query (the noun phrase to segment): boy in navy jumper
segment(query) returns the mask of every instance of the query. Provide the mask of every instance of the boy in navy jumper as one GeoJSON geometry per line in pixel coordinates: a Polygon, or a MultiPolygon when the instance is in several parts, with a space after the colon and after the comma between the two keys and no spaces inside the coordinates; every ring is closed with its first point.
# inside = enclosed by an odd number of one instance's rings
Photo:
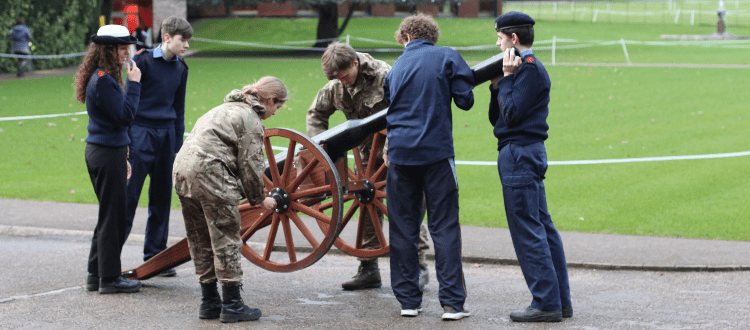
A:
{"type": "Polygon", "coordinates": [[[455,170],[452,130],[451,99],[460,109],[469,110],[474,104],[473,92],[474,82],[472,71],[460,55],[453,49],[435,46],[439,36],[439,27],[430,16],[419,14],[405,18],[396,34],[396,40],[406,48],[385,78],[384,95],[390,104],[387,115],[388,158],[389,166],[386,185],[388,200],[391,277],[392,290],[402,307],[401,316],[417,316],[422,309],[422,291],[418,285],[420,271],[417,248],[417,242],[422,220],[421,208],[415,208],[425,197],[428,217],[428,228],[433,240],[435,251],[435,264],[439,286],[439,299],[444,311],[442,319],[454,321],[471,315],[464,307],[466,291],[461,261],[461,240],[458,213],[458,187],[455,170]]]}
{"type": "Polygon", "coordinates": [[[521,269],[533,298],[531,305],[525,309],[512,312],[509,317],[516,322],[559,322],[564,317],[573,317],[566,262],[561,237],[554,226],[547,208],[543,179],[547,169],[547,158],[543,140],[547,139],[549,103],[551,82],[546,70],[530,49],[534,41],[533,19],[527,15],[519,12],[510,12],[496,18],[495,27],[498,38],[497,44],[506,53],[503,62],[503,77],[492,78],[489,117],[498,141],[498,170],[502,185],[507,221],[521,269]],[[513,56],[516,47],[522,56],[513,56]]]}
{"type": "MultiPolygon", "coordinates": [[[[186,87],[188,68],[181,56],[189,46],[188,41],[194,32],[188,22],[179,17],[169,17],[162,22],[163,43],[156,48],[142,52],[135,56],[134,60],[142,72],[142,90],[138,112],[128,133],[131,141],[130,148],[130,163],[132,167],[132,177],[128,180],[127,199],[128,204],[127,217],[127,235],[130,232],[140,196],[146,176],[150,176],[148,218],[145,235],[144,252],[144,260],[147,260],[166,248],[172,192],[172,168],[175,156],[182,146],[185,127],[184,120],[186,87]]],[[[176,272],[172,268],[161,276],[174,276],[176,272]]]]}

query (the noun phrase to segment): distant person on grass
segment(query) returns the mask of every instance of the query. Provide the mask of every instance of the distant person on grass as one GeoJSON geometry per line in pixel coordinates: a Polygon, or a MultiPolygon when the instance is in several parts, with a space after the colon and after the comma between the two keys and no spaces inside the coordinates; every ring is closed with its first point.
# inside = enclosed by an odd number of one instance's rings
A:
{"type": "Polygon", "coordinates": [[[472,71],[458,52],[450,48],[436,46],[440,33],[439,26],[430,16],[419,14],[406,17],[396,32],[396,40],[406,48],[396,61],[384,81],[384,96],[391,102],[387,114],[389,168],[386,187],[388,199],[391,283],[393,293],[401,305],[401,316],[415,317],[423,310],[423,292],[418,285],[419,267],[417,252],[418,229],[422,221],[419,205],[424,197],[427,206],[428,226],[435,247],[435,265],[439,287],[438,297],[443,308],[442,320],[458,320],[472,315],[463,307],[467,295],[461,260],[461,233],[459,221],[459,192],[455,168],[452,129],[452,101],[462,110],[470,110],[474,103],[473,91],[474,83],[472,71]]]}
{"type": "Polygon", "coordinates": [[[211,110],[198,119],[183,147],[177,155],[173,171],[175,187],[182,208],[189,247],[202,292],[202,303],[199,310],[199,319],[219,319],[225,323],[256,320],[261,316],[261,310],[245,306],[240,293],[243,272],[240,265],[242,241],[240,235],[241,220],[238,205],[242,196],[246,197],[250,205],[259,205],[267,211],[277,206],[274,198],[264,196],[263,176],[265,168],[263,152],[265,127],[261,121],[275,114],[277,110],[288,98],[287,89],[278,78],[268,76],[262,78],[256,83],[230,92],[224,99],[224,103],[211,110]],[[221,284],[223,300],[218,296],[217,281],[221,284]]]}
{"type": "MultiPolygon", "coordinates": [[[[23,18],[19,18],[16,23],[16,26],[11,30],[10,37],[13,45],[12,50],[13,54],[20,55],[31,55],[30,42],[32,39],[32,35],[29,29],[25,25],[25,21],[23,18]]],[[[18,61],[17,77],[24,77],[24,68],[30,60],[23,58],[19,58],[18,61]]]]}
{"type": "Polygon", "coordinates": [[[77,100],[85,104],[89,118],[87,142],[85,153],[85,160],[93,187],[99,203],[98,221],[93,234],[88,264],[87,290],[92,291],[98,290],[100,294],[137,292],[141,286],[140,281],[121,278],[121,248],[126,239],[126,190],[130,167],[127,161],[129,138],[127,131],[135,117],[139,102],[141,87],[141,72],[132,60],[127,70],[127,82],[122,82],[122,72],[129,55],[128,46],[136,42],[125,27],[118,25],[107,25],[100,28],[91,43],[76,75],[75,87],[77,100]]]}
{"type": "MultiPolygon", "coordinates": [[[[383,97],[383,82],[391,67],[386,62],[377,60],[368,54],[356,52],[351,46],[338,42],[329,44],[322,57],[323,72],[330,81],[319,91],[308,111],[306,119],[307,133],[311,138],[329,129],[329,119],[337,110],[343,112],[347,119],[361,119],[372,115],[388,107],[389,100],[383,97]]],[[[378,263],[378,257],[358,257],[360,264],[357,274],[351,279],[341,284],[344,290],[356,290],[381,287],[382,283],[378,263]]],[[[425,253],[429,248],[426,226],[422,222],[419,244],[420,275],[419,285],[422,289],[429,280],[425,253]]],[[[381,249],[370,214],[364,213],[364,229],[362,249],[369,250],[381,249]]],[[[383,163],[383,143],[377,151],[376,164],[368,164],[373,138],[372,134],[359,145],[363,167],[374,166],[377,170],[383,163]]],[[[377,211],[378,219],[382,225],[383,212],[377,211]]]]}
{"type": "MultiPolygon", "coordinates": [[[[130,232],[146,176],[150,176],[148,211],[148,217],[145,234],[144,251],[144,262],[167,248],[167,243],[172,192],[172,168],[175,156],[183,144],[185,103],[188,68],[182,56],[189,46],[188,41],[193,36],[193,30],[190,24],[184,19],[172,16],[162,22],[163,43],[154,49],[144,50],[135,56],[134,60],[143,73],[142,90],[138,112],[128,132],[131,141],[130,148],[130,162],[132,166],[132,176],[128,182],[127,197],[128,204],[126,238],[130,232]]],[[[176,276],[175,269],[169,269],[159,276],[176,276]]]]}
{"type": "Polygon", "coordinates": [[[507,220],[513,243],[522,272],[533,297],[531,305],[525,309],[513,311],[509,317],[515,322],[558,322],[573,315],[566,261],[561,238],[553,223],[547,208],[544,180],[548,165],[544,142],[547,138],[551,81],[545,68],[530,50],[534,40],[534,20],[528,15],[518,12],[510,12],[497,17],[495,27],[498,38],[497,43],[505,53],[503,61],[503,75],[492,79],[490,88],[491,96],[489,111],[489,119],[494,128],[494,134],[498,140],[498,170],[501,181],[507,220]],[[513,55],[515,47],[520,53],[520,57],[513,55]]]}

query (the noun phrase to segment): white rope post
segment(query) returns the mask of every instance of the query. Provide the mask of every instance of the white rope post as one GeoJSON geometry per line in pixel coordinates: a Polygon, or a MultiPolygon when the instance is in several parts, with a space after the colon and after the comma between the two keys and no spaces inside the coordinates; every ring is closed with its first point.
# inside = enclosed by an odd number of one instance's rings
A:
{"type": "Polygon", "coordinates": [[[695,10],[692,10],[691,13],[691,18],[690,25],[694,25],[695,10]]]}
{"type": "Polygon", "coordinates": [[[678,24],[678,20],[680,15],[681,10],[679,9],[677,9],[676,14],[674,20],[674,24],[678,24]]]}
{"type": "Polygon", "coordinates": [[[669,0],[668,3],[668,10],[672,10],[672,0],[669,0]]]}
{"type": "Polygon", "coordinates": [[[628,52],[626,46],[625,40],[621,38],[621,41],[623,49],[628,65],[632,65],[632,64],[629,58],[628,52]]]}
{"type": "Polygon", "coordinates": [[[592,23],[596,23],[596,21],[598,14],[599,10],[597,9],[595,9],[592,21],[592,23]]]}
{"type": "Polygon", "coordinates": [[[553,7],[553,12],[556,16],[557,12],[557,2],[554,2],[553,7]]]}
{"type": "Polygon", "coordinates": [[[556,63],[556,36],[553,36],[552,43],[552,65],[555,65],[556,63]]]}
{"type": "Polygon", "coordinates": [[[351,35],[347,34],[346,39],[346,44],[349,45],[350,41],[350,36],[351,35]]]}

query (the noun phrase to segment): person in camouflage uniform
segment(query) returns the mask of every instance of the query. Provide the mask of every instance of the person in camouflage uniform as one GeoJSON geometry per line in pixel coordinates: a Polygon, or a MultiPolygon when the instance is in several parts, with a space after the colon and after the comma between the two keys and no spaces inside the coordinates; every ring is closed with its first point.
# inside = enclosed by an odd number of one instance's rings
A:
{"type": "MultiPolygon", "coordinates": [[[[374,59],[370,54],[356,52],[350,45],[334,42],[328,46],[322,57],[322,68],[329,81],[318,93],[307,113],[306,122],[308,136],[312,137],[326,131],[329,126],[329,117],[337,110],[342,111],[347,119],[363,119],[388,107],[388,102],[383,93],[383,82],[391,67],[385,62],[374,59]]],[[[360,265],[355,276],[341,285],[346,290],[353,290],[382,287],[377,257],[359,257],[360,265]]],[[[425,258],[425,253],[429,248],[427,230],[423,222],[420,231],[419,252],[421,270],[419,283],[422,288],[429,280],[425,258]]],[[[370,215],[366,212],[362,249],[379,249],[380,245],[370,215]]],[[[367,167],[373,139],[372,134],[359,145],[363,166],[367,167]]],[[[377,151],[376,168],[383,165],[383,146],[377,151]]],[[[382,224],[383,214],[378,210],[378,217],[382,224]]]]}
{"type": "Polygon", "coordinates": [[[203,298],[199,313],[201,319],[221,318],[221,322],[233,322],[258,319],[261,315],[260,310],[245,306],[239,292],[243,273],[240,264],[242,241],[240,235],[241,220],[238,205],[243,194],[251,205],[259,205],[269,210],[276,206],[275,199],[264,196],[263,173],[265,169],[263,150],[264,124],[260,121],[275,114],[277,109],[288,99],[286,87],[277,77],[263,77],[256,83],[231,92],[223,99],[225,103],[214,108],[198,119],[191,133],[176,157],[173,170],[173,182],[182,207],[190,252],[202,290],[203,298]],[[220,297],[216,285],[217,281],[222,285],[223,303],[220,297]]]}

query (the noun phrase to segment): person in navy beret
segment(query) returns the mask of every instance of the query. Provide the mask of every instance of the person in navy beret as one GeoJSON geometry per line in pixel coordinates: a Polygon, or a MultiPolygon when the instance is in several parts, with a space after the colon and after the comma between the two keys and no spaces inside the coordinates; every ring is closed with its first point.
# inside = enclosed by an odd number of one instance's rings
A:
{"type": "Polygon", "coordinates": [[[126,232],[126,196],[127,180],[130,175],[130,166],[127,160],[130,139],[127,132],[135,117],[139,103],[141,87],[141,72],[132,59],[127,69],[127,82],[122,81],[123,69],[129,57],[129,45],[135,43],[136,39],[130,35],[128,29],[119,25],[104,25],[94,35],[80,66],[76,74],[75,95],[78,102],[85,103],[89,119],[85,153],[85,160],[93,187],[99,203],[98,221],[94,230],[88,263],[87,290],[97,291],[102,294],[138,292],[142,284],[136,280],[129,280],[121,277],[121,262],[120,255],[126,232]]]}
{"type": "Polygon", "coordinates": [[[513,311],[510,315],[511,320],[518,322],[558,322],[573,315],[566,261],[561,238],[552,221],[547,205],[543,180],[548,166],[544,142],[547,138],[551,81],[545,67],[536,57],[531,49],[534,39],[534,20],[528,15],[518,12],[509,12],[498,17],[495,22],[495,29],[498,37],[497,44],[505,53],[503,60],[503,75],[492,79],[490,88],[491,98],[489,109],[489,119],[494,128],[494,134],[498,140],[498,170],[501,182],[508,225],[520,267],[533,298],[531,305],[525,309],[513,311]]]}

